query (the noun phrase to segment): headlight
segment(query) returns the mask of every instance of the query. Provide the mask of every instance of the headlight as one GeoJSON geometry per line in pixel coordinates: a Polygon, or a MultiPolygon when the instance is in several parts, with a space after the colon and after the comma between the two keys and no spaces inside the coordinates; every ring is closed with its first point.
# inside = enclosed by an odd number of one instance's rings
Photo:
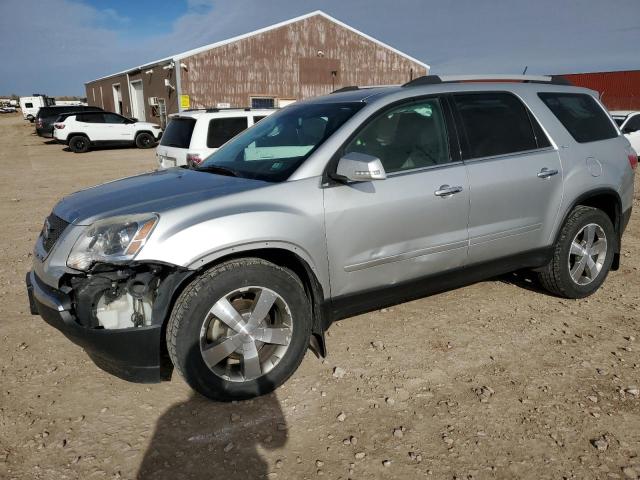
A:
{"type": "Polygon", "coordinates": [[[67,260],[67,265],[72,268],[80,270],[87,270],[96,262],[119,262],[132,260],[141,249],[150,235],[158,220],[158,216],[154,214],[142,214],[113,217],[98,221],[91,225],[87,229],[76,242],[67,260]]]}

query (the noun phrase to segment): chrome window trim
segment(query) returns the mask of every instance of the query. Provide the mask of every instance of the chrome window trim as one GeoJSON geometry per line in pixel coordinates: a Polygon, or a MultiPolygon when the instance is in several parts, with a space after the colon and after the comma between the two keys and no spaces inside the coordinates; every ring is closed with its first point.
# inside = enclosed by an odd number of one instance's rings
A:
{"type": "Polygon", "coordinates": [[[420,172],[446,168],[449,167],[459,165],[463,165],[464,163],[461,159],[460,161],[450,162],[444,164],[440,164],[429,166],[423,167],[419,167],[408,169],[395,171],[387,174],[387,178],[391,178],[399,176],[403,176],[407,174],[420,173],[420,172]]]}
{"type": "Polygon", "coordinates": [[[551,147],[546,147],[527,150],[497,155],[481,157],[477,157],[469,159],[464,160],[463,163],[474,163],[494,160],[521,156],[530,155],[549,152],[557,152],[558,150],[555,146],[549,146],[551,147]]]}

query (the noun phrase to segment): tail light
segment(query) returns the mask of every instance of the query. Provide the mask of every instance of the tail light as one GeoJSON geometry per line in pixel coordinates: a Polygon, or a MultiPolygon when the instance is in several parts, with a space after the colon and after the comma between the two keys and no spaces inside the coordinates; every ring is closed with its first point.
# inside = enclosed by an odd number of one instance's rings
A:
{"type": "Polygon", "coordinates": [[[203,160],[200,154],[194,153],[187,153],[186,159],[189,166],[197,166],[201,164],[203,160]]]}
{"type": "Polygon", "coordinates": [[[36,124],[37,128],[42,128],[43,124],[42,120],[41,118],[37,118],[36,120],[36,124]]]}
{"type": "Polygon", "coordinates": [[[628,160],[632,169],[635,171],[638,165],[638,157],[635,153],[632,153],[628,154],[628,160]]]}
{"type": "Polygon", "coordinates": [[[65,128],[65,124],[63,123],[55,123],[54,126],[56,129],[63,129],[65,128]]]}

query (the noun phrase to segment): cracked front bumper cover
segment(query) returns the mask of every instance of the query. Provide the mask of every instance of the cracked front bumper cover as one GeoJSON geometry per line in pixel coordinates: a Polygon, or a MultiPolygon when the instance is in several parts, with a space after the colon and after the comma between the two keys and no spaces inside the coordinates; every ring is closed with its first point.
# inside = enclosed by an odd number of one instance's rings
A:
{"type": "Polygon", "coordinates": [[[39,280],[31,271],[26,278],[26,282],[31,313],[40,315],[47,323],[60,331],[73,342],[83,348],[98,367],[122,379],[135,382],[152,383],[161,381],[161,356],[162,326],[158,325],[113,330],[98,328],[88,328],[78,323],[73,313],[71,299],[64,292],[53,289],[39,280]]]}

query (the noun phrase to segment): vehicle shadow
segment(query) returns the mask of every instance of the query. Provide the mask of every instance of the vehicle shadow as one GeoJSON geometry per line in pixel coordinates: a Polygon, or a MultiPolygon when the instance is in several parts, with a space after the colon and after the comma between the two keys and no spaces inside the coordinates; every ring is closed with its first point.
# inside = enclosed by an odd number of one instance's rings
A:
{"type": "Polygon", "coordinates": [[[231,478],[232,474],[248,479],[265,478],[270,471],[269,464],[259,455],[259,447],[268,450],[283,447],[287,440],[287,426],[277,397],[273,393],[253,400],[233,403],[217,403],[195,394],[185,402],[173,406],[160,417],[150,444],[144,456],[137,475],[138,480],[231,478]]]}
{"type": "MultiPolygon", "coordinates": [[[[122,144],[124,145],[111,145],[91,146],[90,151],[101,151],[116,150],[135,149],[139,148],[134,145],[122,144]]],[[[68,146],[63,147],[63,151],[68,152],[72,152],[68,146]]],[[[158,145],[154,143],[151,147],[147,148],[147,150],[154,148],[158,145]]]]}

